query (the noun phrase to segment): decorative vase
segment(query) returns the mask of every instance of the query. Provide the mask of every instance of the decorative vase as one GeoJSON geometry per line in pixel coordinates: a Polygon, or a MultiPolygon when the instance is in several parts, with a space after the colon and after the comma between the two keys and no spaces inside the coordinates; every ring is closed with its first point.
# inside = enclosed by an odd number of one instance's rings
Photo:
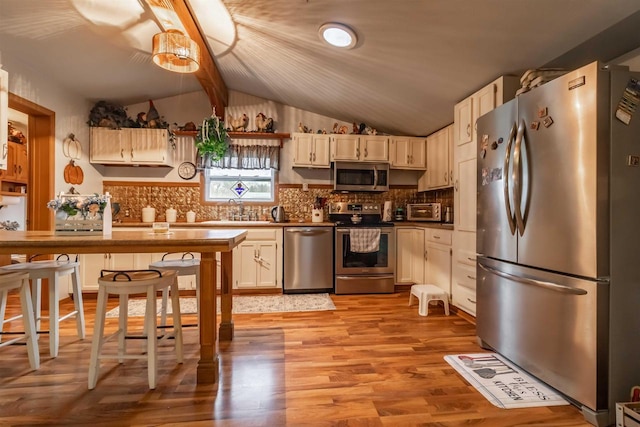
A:
{"type": "Polygon", "coordinates": [[[56,219],[61,220],[65,220],[68,218],[68,214],[65,211],[61,210],[57,210],[55,215],[56,219]]]}

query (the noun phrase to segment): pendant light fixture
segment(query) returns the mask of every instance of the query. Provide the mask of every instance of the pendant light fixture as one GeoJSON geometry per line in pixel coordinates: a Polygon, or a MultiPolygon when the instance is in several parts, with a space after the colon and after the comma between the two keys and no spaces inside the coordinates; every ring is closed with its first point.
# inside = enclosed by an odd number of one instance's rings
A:
{"type": "Polygon", "coordinates": [[[170,29],[164,32],[153,35],[152,54],[153,62],[161,67],[170,71],[181,73],[192,73],[198,71],[200,64],[200,49],[196,42],[178,30],[174,29],[170,29]]]}

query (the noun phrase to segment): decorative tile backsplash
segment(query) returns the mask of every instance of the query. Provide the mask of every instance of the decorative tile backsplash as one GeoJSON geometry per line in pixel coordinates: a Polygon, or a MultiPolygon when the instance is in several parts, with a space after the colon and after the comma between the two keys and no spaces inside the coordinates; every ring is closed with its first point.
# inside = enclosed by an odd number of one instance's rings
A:
{"type": "MultiPolygon", "coordinates": [[[[111,181],[103,183],[103,191],[108,191],[112,196],[112,202],[120,204],[120,211],[113,220],[128,222],[141,222],[142,208],[149,206],[156,208],[156,220],[160,221],[165,220],[165,210],[171,207],[177,210],[178,223],[186,221],[186,211],[196,211],[196,221],[229,219],[234,215],[237,220],[238,207],[232,203],[225,202],[211,205],[202,205],[200,199],[200,189],[197,184],[183,185],[156,183],[128,183],[111,181]]],[[[442,203],[443,209],[450,206],[453,210],[453,188],[418,193],[415,188],[400,188],[381,193],[335,193],[327,186],[310,187],[308,191],[303,191],[300,185],[282,185],[278,191],[278,204],[283,206],[288,220],[294,222],[301,221],[311,221],[311,211],[316,198],[326,198],[324,213],[325,221],[328,217],[328,205],[332,202],[347,202],[378,203],[382,204],[386,201],[392,201],[393,208],[404,207],[409,203],[437,202],[442,203]]],[[[263,220],[271,219],[272,204],[243,202],[245,218],[263,220]]]]}

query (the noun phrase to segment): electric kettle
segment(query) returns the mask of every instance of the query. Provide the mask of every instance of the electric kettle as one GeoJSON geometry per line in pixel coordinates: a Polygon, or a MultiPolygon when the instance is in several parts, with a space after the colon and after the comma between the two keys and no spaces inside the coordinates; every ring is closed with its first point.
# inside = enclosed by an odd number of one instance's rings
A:
{"type": "Polygon", "coordinates": [[[274,221],[278,223],[286,222],[285,221],[285,212],[283,206],[274,206],[271,210],[271,215],[274,221]]]}

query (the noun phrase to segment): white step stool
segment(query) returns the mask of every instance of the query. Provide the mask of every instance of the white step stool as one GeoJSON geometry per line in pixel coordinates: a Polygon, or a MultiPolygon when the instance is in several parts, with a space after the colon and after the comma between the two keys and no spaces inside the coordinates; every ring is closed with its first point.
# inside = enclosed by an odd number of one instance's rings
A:
{"type": "Polygon", "coordinates": [[[436,285],[428,284],[416,284],[411,286],[409,302],[409,306],[411,306],[414,295],[419,299],[419,315],[424,316],[428,316],[428,306],[431,301],[443,301],[445,313],[448,317],[449,313],[448,294],[436,285]]]}

